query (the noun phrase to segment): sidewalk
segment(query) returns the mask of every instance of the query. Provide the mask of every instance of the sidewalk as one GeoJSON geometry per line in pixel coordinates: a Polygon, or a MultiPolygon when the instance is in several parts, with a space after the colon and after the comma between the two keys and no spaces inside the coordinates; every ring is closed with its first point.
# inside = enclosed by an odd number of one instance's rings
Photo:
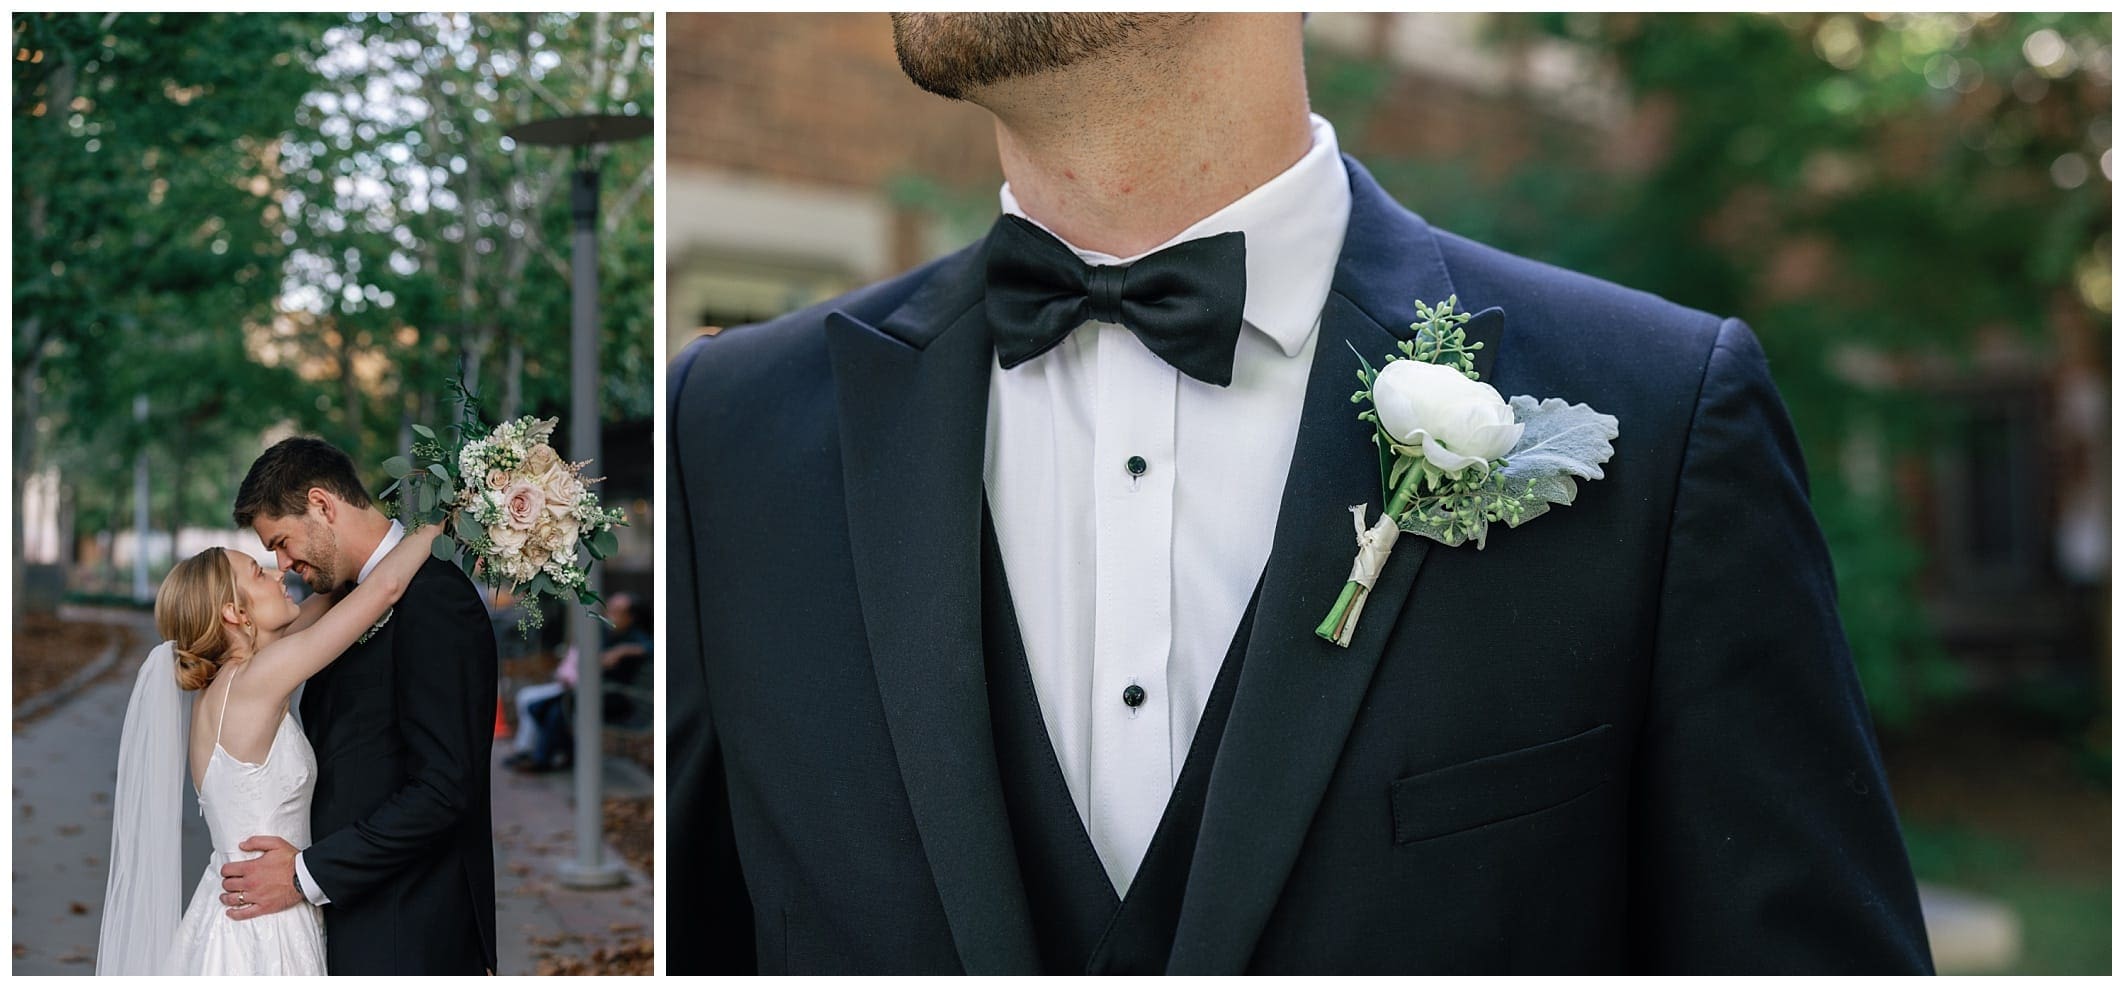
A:
{"type": "MultiPolygon", "coordinates": [[[[83,689],[34,722],[16,727],[13,739],[13,974],[91,974],[100,925],[119,731],[142,651],[129,645],[116,672],[83,689]]],[[[525,778],[498,765],[509,744],[497,744],[492,803],[496,830],[497,930],[500,974],[535,974],[544,962],[590,959],[597,950],[651,937],[653,888],[649,878],[631,870],[627,884],[614,890],[581,891],[564,888],[554,878],[554,864],[573,855],[572,779],[567,773],[525,778]]],[[[188,787],[184,816],[186,896],[204,867],[209,841],[188,787]]],[[[608,789],[643,784],[641,771],[630,766],[608,768],[608,789]]],[[[626,866],[608,847],[607,860],[626,866]]]]}
{"type": "MultiPolygon", "coordinates": [[[[500,974],[551,974],[541,964],[571,959],[589,961],[600,947],[610,949],[653,936],[653,884],[606,845],[602,859],[625,870],[628,882],[616,889],[578,890],[561,885],[556,876],[557,866],[575,855],[573,773],[523,775],[499,765],[511,748],[508,740],[497,740],[492,799],[496,834],[497,927],[500,974]]],[[[654,786],[638,766],[608,756],[603,772],[607,795],[640,795],[654,786]]]]}

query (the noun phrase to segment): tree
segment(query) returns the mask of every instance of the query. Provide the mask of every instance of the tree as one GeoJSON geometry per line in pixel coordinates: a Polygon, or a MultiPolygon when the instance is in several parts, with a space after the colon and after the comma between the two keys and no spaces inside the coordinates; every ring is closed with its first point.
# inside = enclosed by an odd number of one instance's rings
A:
{"type": "MultiPolygon", "coordinates": [[[[1570,14],[1496,20],[1495,42],[1509,54],[1563,40],[1616,79],[1627,107],[1622,127],[1544,124],[1522,156],[1502,167],[1471,166],[1474,154],[1366,158],[1384,183],[1445,228],[1714,312],[1745,315],[1760,336],[1806,447],[1817,508],[1835,556],[1846,629],[1875,714],[1890,727],[1908,720],[1953,680],[1918,600],[1928,561],[1910,532],[1908,503],[1890,465],[1928,454],[1956,410],[1919,390],[1855,385],[1849,366],[1971,365],[1974,353],[2002,336],[2097,351],[2086,365],[2106,369],[2110,263],[2109,14],[1684,15],[1570,14]]],[[[1363,135],[1391,78],[1376,62],[1317,51],[1309,67],[1316,99],[1348,134],[1363,135]]],[[[1541,101],[1524,89],[1504,97],[1535,108],[1541,101]]]]}
{"type": "MultiPolygon", "coordinates": [[[[353,15],[328,38],[334,54],[321,65],[323,84],[303,103],[289,155],[291,198],[303,208],[289,267],[290,299],[310,323],[290,342],[335,368],[343,396],[341,429],[368,440],[366,448],[401,447],[411,421],[439,419],[440,381],[462,368],[470,387],[485,394],[491,415],[564,402],[568,314],[567,248],[569,155],[515,147],[503,136],[507,128],[542,116],[591,112],[648,113],[653,77],[650,15],[584,14],[353,15]],[[396,395],[365,417],[355,376],[365,357],[394,380],[396,395]]],[[[606,169],[606,330],[610,413],[646,415],[650,406],[649,335],[651,267],[642,261],[652,240],[650,149],[624,146],[596,150],[606,169]]]]}
{"type": "MultiPolygon", "coordinates": [[[[159,527],[227,523],[226,505],[262,434],[276,426],[321,433],[367,464],[407,447],[411,421],[447,419],[445,380],[462,370],[486,395],[488,412],[560,408],[567,391],[567,156],[507,146],[501,132],[520,120],[566,112],[649,113],[654,71],[651,14],[16,15],[15,493],[37,469],[58,466],[78,524],[118,526],[130,516],[134,456],[156,464],[152,511],[159,527]],[[149,421],[134,421],[133,400],[146,395],[149,421]]],[[[606,415],[641,418],[651,410],[652,149],[646,143],[604,149],[606,415]]]]}
{"type": "MultiPolygon", "coordinates": [[[[15,249],[13,275],[16,431],[12,481],[18,505],[26,478],[48,462],[97,464],[114,448],[129,455],[151,441],[145,431],[128,427],[132,393],[177,385],[228,394],[252,389],[247,360],[218,362],[194,370],[236,376],[177,381],[143,356],[169,346],[213,348],[268,311],[283,249],[273,229],[278,209],[273,197],[279,134],[289,111],[309,83],[307,60],[314,55],[314,16],[17,14],[15,18],[15,249]]],[[[21,516],[14,518],[16,545],[21,545],[21,516]]]]}

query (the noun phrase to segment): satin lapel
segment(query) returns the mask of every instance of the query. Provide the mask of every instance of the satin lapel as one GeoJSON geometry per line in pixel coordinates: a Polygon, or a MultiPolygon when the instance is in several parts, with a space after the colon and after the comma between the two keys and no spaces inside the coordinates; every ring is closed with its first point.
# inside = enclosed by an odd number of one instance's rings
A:
{"type": "Polygon", "coordinates": [[[1037,951],[1001,794],[985,686],[981,628],[980,541],[983,467],[991,339],[981,310],[978,253],[970,251],[939,269],[928,286],[876,328],[840,312],[828,315],[826,328],[837,393],[847,514],[859,599],[888,727],[913,814],[962,963],[969,973],[1027,973],[1037,968],[1037,951]]]}
{"type": "MultiPolygon", "coordinates": [[[[1243,972],[1287,878],[1417,573],[1435,543],[1415,537],[1401,539],[1371,593],[1350,648],[1340,648],[1313,633],[1346,581],[1357,546],[1350,505],[1369,504],[1367,520],[1375,520],[1382,506],[1377,454],[1349,396],[1358,389],[1356,350],[1376,366],[1409,331],[1415,299],[1438,302],[1454,292],[1430,227],[1388,199],[1355,162],[1344,159],[1351,173],[1352,213],[1333,288],[1325,305],[1292,465],[1286,482],[1257,617],[1225,734],[1215,764],[1168,973],[1218,974],[1243,972]]],[[[1485,340],[1479,371],[1494,362],[1503,320],[1492,311],[1468,323],[1470,337],[1485,340]]]]}

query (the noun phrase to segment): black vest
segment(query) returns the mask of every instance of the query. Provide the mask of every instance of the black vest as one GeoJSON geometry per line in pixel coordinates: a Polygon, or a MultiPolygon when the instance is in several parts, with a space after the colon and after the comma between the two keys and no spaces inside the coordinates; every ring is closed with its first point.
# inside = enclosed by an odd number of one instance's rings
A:
{"type": "Polygon", "coordinates": [[[1217,677],[1182,770],[1145,857],[1124,898],[1117,897],[1067,789],[1039,706],[992,523],[983,512],[983,636],[992,724],[1004,796],[1044,974],[1163,974],[1172,949],[1212,767],[1229,711],[1259,597],[1258,583],[1217,677]]]}

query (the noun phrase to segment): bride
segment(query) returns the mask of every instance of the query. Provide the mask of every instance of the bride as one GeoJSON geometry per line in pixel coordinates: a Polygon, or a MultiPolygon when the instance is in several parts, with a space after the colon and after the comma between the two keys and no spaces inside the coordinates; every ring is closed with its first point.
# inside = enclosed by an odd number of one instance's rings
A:
{"type": "Polygon", "coordinates": [[[232,920],[218,900],[222,864],[256,856],[237,847],[251,835],[276,835],[301,848],[310,843],[310,801],[317,768],[311,746],[289,712],[289,699],[299,685],[333,661],[383,618],[427,559],[440,525],[408,533],[356,588],[336,598],[317,595],[298,607],[281,582],[281,573],[236,550],[213,548],[178,563],[158,590],[154,617],[165,642],[151,651],[136,680],[121,737],[111,856],[97,964],[97,974],[325,974],[324,926],[319,908],[308,903],[252,919],[232,920]],[[180,921],[182,785],[189,777],[211,834],[213,852],[180,921]],[[193,692],[187,729],[182,691],[193,692]]]}

